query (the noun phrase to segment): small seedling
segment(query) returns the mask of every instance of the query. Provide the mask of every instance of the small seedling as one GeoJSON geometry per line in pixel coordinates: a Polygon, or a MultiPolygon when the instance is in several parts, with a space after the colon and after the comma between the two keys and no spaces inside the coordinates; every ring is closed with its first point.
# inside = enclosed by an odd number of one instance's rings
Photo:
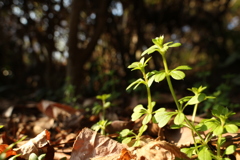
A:
{"type": "Polygon", "coordinates": [[[99,100],[101,100],[101,104],[97,104],[93,107],[92,112],[94,114],[100,114],[100,121],[95,124],[91,127],[92,129],[98,132],[100,129],[100,133],[104,135],[105,134],[105,130],[107,126],[107,125],[111,124],[111,122],[105,119],[106,109],[110,107],[111,106],[111,102],[105,101],[112,96],[110,95],[112,94],[102,94],[104,95],[99,95],[95,97],[99,100]]]}

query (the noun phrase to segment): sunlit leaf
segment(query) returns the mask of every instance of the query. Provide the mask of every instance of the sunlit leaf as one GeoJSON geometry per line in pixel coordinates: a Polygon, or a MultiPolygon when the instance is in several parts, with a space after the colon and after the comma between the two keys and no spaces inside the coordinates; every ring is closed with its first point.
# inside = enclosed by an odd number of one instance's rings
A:
{"type": "Polygon", "coordinates": [[[170,114],[167,112],[157,112],[154,116],[157,122],[159,127],[161,128],[165,126],[169,121],[173,115],[174,114],[170,114]]]}
{"type": "Polygon", "coordinates": [[[147,114],[144,118],[142,122],[142,124],[146,124],[150,122],[152,118],[152,114],[147,114]]]}
{"type": "Polygon", "coordinates": [[[140,140],[136,140],[132,147],[138,147],[140,145],[141,141],[140,140]]]}
{"type": "Polygon", "coordinates": [[[207,129],[209,129],[213,130],[220,125],[220,122],[215,119],[211,119],[209,120],[204,122],[205,126],[206,124],[207,129]]]}
{"type": "Polygon", "coordinates": [[[192,105],[197,104],[205,100],[206,96],[204,93],[203,93],[196,95],[191,98],[187,103],[188,105],[192,105]]]}
{"type": "Polygon", "coordinates": [[[192,68],[186,65],[182,65],[177,67],[173,70],[191,70],[192,68]]]}
{"type": "MultiPolygon", "coordinates": [[[[138,83],[138,85],[144,82],[143,79],[140,78],[136,80],[129,85],[126,89],[127,91],[129,89],[135,85],[137,85],[138,83]]],[[[136,87],[134,87],[134,88],[135,88],[136,87]]]]}
{"type": "Polygon", "coordinates": [[[168,47],[177,47],[181,46],[181,43],[175,43],[168,45],[168,47]]]}
{"type": "Polygon", "coordinates": [[[103,107],[105,108],[105,109],[110,107],[111,106],[111,102],[106,102],[103,107]]]}
{"type": "Polygon", "coordinates": [[[163,71],[160,72],[156,74],[155,75],[155,81],[158,82],[162,81],[166,76],[165,72],[163,71]]]}
{"type": "Polygon", "coordinates": [[[121,131],[120,134],[123,138],[124,137],[128,136],[131,132],[129,129],[125,129],[121,131]]]}
{"type": "Polygon", "coordinates": [[[159,108],[159,109],[155,111],[155,113],[159,112],[163,112],[166,111],[166,108],[159,108]]]}
{"type": "Polygon", "coordinates": [[[211,156],[211,152],[205,147],[202,149],[201,149],[198,155],[199,160],[212,160],[211,156]]]}
{"type": "Polygon", "coordinates": [[[224,128],[224,127],[220,125],[221,126],[217,126],[213,131],[213,134],[216,135],[218,135],[223,134],[224,128]]]}
{"type": "Polygon", "coordinates": [[[145,132],[147,130],[148,126],[146,125],[142,125],[139,130],[139,131],[142,135],[144,131],[145,132]]]}
{"type": "Polygon", "coordinates": [[[227,147],[224,152],[225,152],[226,155],[230,155],[234,153],[236,149],[236,146],[235,145],[231,145],[227,147]]]}
{"type": "Polygon", "coordinates": [[[136,106],[135,107],[133,110],[135,112],[142,112],[142,110],[147,110],[142,106],[144,105],[140,104],[136,106]]]}
{"type": "Polygon", "coordinates": [[[184,79],[185,75],[185,73],[181,71],[174,70],[170,72],[171,77],[176,80],[179,80],[184,79]]]}
{"type": "Polygon", "coordinates": [[[228,133],[237,133],[238,129],[238,127],[236,125],[232,124],[226,124],[224,127],[228,133]]]}
{"type": "Polygon", "coordinates": [[[134,112],[131,116],[131,120],[134,121],[140,118],[144,113],[134,112]]]}
{"type": "Polygon", "coordinates": [[[146,54],[150,54],[158,50],[158,46],[154,45],[150,47],[141,54],[141,56],[144,56],[146,54]]]}
{"type": "Polygon", "coordinates": [[[179,113],[178,113],[174,119],[174,124],[179,125],[183,123],[185,117],[183,113],[181,112],[179,113]]]}
{"type": "Polygon", "coordinates": [[[152,84],[155,78],[155,75],[154,75],[150,78],[149,78],[148,82],[148,86],[149,88],[152,84]]]}
{"type": "Polygon", "coordinates": [[[132,137],[126,137],[128,138],[124,138],[122,142],[124,144],[128,144],[130,141],[131,143],[132,137]]]}

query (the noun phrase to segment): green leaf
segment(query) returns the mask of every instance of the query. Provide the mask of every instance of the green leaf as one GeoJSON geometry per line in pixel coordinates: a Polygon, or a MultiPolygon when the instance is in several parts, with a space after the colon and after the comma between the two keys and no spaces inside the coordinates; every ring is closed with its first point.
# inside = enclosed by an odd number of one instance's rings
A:
{"type": "Polygon", "coordinates": [[[131,132],[129,129],[125,129],[121,131],[120,134],[123,138],[124,137],[128,136],[131,132]]]}
{"type": "Polygon", "coordinates": [[[160,73],[155,74],[154,78],[155,76],[155,81],[158,82],[162,81],[166,76],[166,73],[163,71],[158,72],[160,73]]]}
{"type": "Polygon", "coordinates": [[[136,147],[140,146],[141,141],[140,140],[136,140],[132,147],[136,147]]]}
{"type": "Polygon", "coordinates": [[[235,145],[231,145],[227,147],[224,152],[226,155],[230,155],[234,153],[236,149],[236,146],[235,145]]]}
{"type": "Polygon", "coordinates": [[[97,132],[101,129],[100,125],[98,123],[94,124],[91,128],[93,130],[97,132]]]}
{"type": "Polygon", "coordinates": [[[174,114],[172,114],[168,112],[164,112],[166,111],[162,112],[157,112],[154,116],[157,122],[159,127],[161,128],[165,126],[169,121],[173,115],[174,114]]]}
{"type": "Polygon", "coordinates": [[[141,56],[144,56],[146,54],[150,54],[158,50],[159,49],[157,45],[154,45],[150,47],[141,54],[141,56]]]}
{"type": "Polygon", "coordinates": [[[162,36],[157,37],[154,39],[152,39],[152,42],[156,45],[160,47],[162,47],[164,39],[164,38],[163,34],[162,36]]]}
{"type": "Polygon", "coordinates": [[[228,133],[237,133],[238,129],[238,127],[236,125],[232,124],[226,124],[224,127],[228,133]]]}
{"type": "Polygon", "coordinates": [[[205,100],[206,96],[204,93],[199,93],[201,94],[198,94],[192,97],[188,102],[189,105],[197,104],[205,100]]]}
{"type": "Polygon", "coordinates": [[[201,149],[198,155],[199,160],[212,160],[211,156],[211,152],[205,147],[202,149],[201,149]]]}
{"type": "MultiPolygon", "coordinates": [[[[18,156],[19,157],[23,154],[18,154],[8,159],[9,160],[16,160],[18,156]]],[[[2,158],[2,154],[5,154],[3,153],[1,154],[0,155],[1,155],[0,158],[6,159],[3,157],[2,158]]]]}
{"type": "Polygon", "coordinates": [[[143,132],[145,132],[148,127],[148,126],[144,124],[145,125],[142,125],[139,129],[139,134],[140,132],[142,136],[143,132]]]}
{"type": "Polygon", "coordinates": [[[128,138],[124,138],[122,142],[124,144],[128,144],[130,141],[131,143],[132,137],[126,137],[128,138]]]}
{"type": "Polygon", "coordinates": [[[144,118],[142,122],[143,125],[149,123],[152,118],[152,114],[147,114],[144,118]]]}
{"type": "Polygon", "coordinates": [[[35,153],[31,153],[29,157],[29,160],[38,160],[38,158],[36,154],[35,153]]]}
{"type": "Polygon", "coordinates": [[[155,113],[160,112],[165,112],[167,110],[164,108],[159,108],[159,109],[155,111],[155,113]]]}
{"type": "Polygon", "coordinates": [[[182,65],[177,67],[173,70],[191,70],[192,68],[186,65],[182,65]]]}
{"type": "Polygon", "coordinates": [[[181,43],[174,43],[170,45],[167,46],[170,47],[177,47],[181,46],[181,43]]]}
{"type": "Polygon", "coordinates": [[[140,104],[136,106],[133,110],[133,112],[139,112],[144,113],[145,110],[146,112],[146,109],[142,106],[144,105],[140,104]]]}
{"type": "Polygon", "coordinates": [[[140,118],[144,113],[136,112],[134,112],[131,116],[131,120],[134,121],[140,118]]]}
{"type": "Polygon", "coordinates": [[[152,57],[150,57],[144,62],[144,66],[146,66],[148,62],[152,57]]]}
{"type": "Polygon", "coordinates": [[[213,118],[208,120],[202,123],[204,123],[205,124],[208,130],[209,129],[214,130],[216,128],[220,125],[220,122],[217,120],[213,118]]]}
{"type": "Polygon", "coordinates": [[[152,84],[155,78],[154,74],[153,76],[149,78],[148,82],[148,86],[149,88],[152,84]]]}
{"type": "Polygon", "coordinates": [[[174,124],[179,125],[183,123],[185,117],[183,113],[181,112],[180,111],[174,119],[174,124]]]}
{"type": "Polygon", "coordinates": [[[126,89],[127,90],[133,86],[136,85],[134,88],[135,90],[136,88],[139,84],[144,83],[144,80],[141,78],[140,78],[136,80],[129,85],[126,89]]]}
{"type": "Polygon", "coordinates": [[[46,154],[41,154],[38,158],[38,160],[43,160],[46,156],[46,154]]]}
{"type": "Polygon", "coordinates": [[[170,73],[171,77],[176,80],[179,80],[184,79],[185,75],[185,73],[181,71],[172,70],[170,73]]]}
{"type": "Polygon", "coordinates": [[[193,155],[195,148],[193,147],[189,147],[191,148],[183,148],[182,147],[181,152],[185,153],[188,157],[191,157],[193,155]]]}
{"type": "Polygon", "coordinates": [[[221,126],[217,126],[213,131],[214,136],[215,135],[219,135],[223,134],[224,130],[224,127],[220,125],[221,126]]]}
{"type": "Polygon", "coordinates": [[[106,109],[110,107],[111,103],[112,102],[106,102],[103,107],[106,109]]]}

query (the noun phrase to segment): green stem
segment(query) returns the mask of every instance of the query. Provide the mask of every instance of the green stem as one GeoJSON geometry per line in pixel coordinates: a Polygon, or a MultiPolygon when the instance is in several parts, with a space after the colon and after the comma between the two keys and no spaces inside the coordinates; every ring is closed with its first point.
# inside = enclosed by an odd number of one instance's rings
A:
{"type": "MultiPolygon", "coordinates": [[[[200,134],[195,128],[193,124],[188,120],[186,116],[185,117],[185,121],[190,129],[194,132],[193,133],[197,134],[197,135],[201,140],[204,144],[205,142],[204,138],[200,135],[200,134]]],[[[193,134],[193,136],[194,136],[194,135],[193,134]]]]}
{"type": "Polygon", "coordinates": [[[102,118],[100,119],[105,120],[105,106],[104,108],[105,104],[105,100],[103,98],[102,103],[103,107],[102,105],[103,109],[102,114],[102,118]]]}
{"type": "Polygon", "coordinates": [[[152,102],[151,104],[152,101],[150,87],[148,85],[148,79],[146,75],[144,69],[142,72],[145,82],[145,84],[147,91],[148,104],[148,108],[149,114],[152,114],[153,107],[152,106],[152,102]]]}
{"type": "Polygon", "coordinates": [[[218,137],[218,139],[217,144],[218,142],[217,149],[217,157],[220,158],[221,156],[221,149],[220,151],[221,145],[222,135],[221,133],[218,137]]]}
{"type": "Polygon", "coordinates": [[[166,75],[167,82],[171,93],[177,107],[179,111],[181,111],[180,106],[180,104],[179,104],[174,90],[171,82],[170,75],[166,59],[164,55],[166,54],[164,53],[162,54],[161,54],[163,59],[163,63],[166,75]]]}
{"type": "Polygon", "coordinates": [[[192,122],[194,123],[197,110],[198,106],[198,102],[197,104],[195,104],[192,116],[192,122]]]}

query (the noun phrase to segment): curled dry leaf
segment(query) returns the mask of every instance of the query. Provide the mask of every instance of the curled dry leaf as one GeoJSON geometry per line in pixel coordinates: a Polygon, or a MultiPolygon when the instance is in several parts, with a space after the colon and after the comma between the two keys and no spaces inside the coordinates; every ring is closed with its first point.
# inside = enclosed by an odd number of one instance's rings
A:
{"type": "Polygon", "coordinates": [[[62,104],[51,101],[46,100],[42,100],[39,104],[38,102],[38,109],[49,117],[53,118],[57,120],[58,120],[62,119],[66,117],[70,117],[72,113],[73,114],[78,110],[76,110],[72,107],[62,104]]]}
{"type": "Polygon", "coordinates": [[[115,154],[119,154],[123,148],[122,144],[118,143],[118,142],[107,137],[99,134],[96,132],[88,128],[84,128],[79,134],[76,139],[73,146],[73,149],[70,160],[88,160],[95,157],[97,158],[98,157],[113,156],[115,154]]]}
{"type": "Polygon", "coordinates": [[[26,143],[20,147],[15,150],[17,154],[22,154],[21,157],[27,159],[28,159],[30,154],[33,153],[35,153],[37,155],[39,154],[40,150],[44,147],[49,145],[50,136],[50,132],[49,132],[46,130],[44,130],[44,131],[37,135],[35,138],[31,139],[26,143]]]}
{"type": "Polygon", "coordinates": [[[143,160],[141,159],[148,160],[174,160],[177,158],[183,159],[186,160],[191,160],[185,154],[181,152],[179,148],[174,145],[169,143],[165,141],[153,141],[151,142],[150,142],[141,148],[136,150],[136,160],[143,160]]]}
{"type": "Polygon", "coordinates": [[[54,102],[46,100],[42,100],[37,106],[40,111],[49,117],[54,119],[58,121],[59,122],[63,122],[63,127],[68,128],[75,128],[79,127],[80,123],[83,117],[83,114],[78,110],[77,110],[70,106],[59,103],[54,102]]]}

